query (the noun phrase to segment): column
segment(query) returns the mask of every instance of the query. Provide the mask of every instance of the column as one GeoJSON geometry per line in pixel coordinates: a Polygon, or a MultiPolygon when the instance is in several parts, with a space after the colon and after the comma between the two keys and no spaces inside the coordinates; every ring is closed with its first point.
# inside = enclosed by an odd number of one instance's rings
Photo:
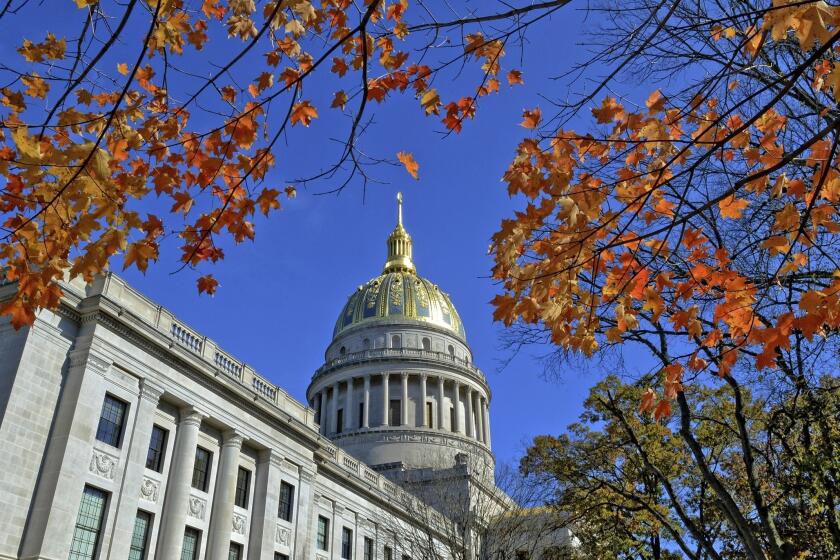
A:
{"type": "Polygon", "coordinates": [[[223,442],[220,455],[208,533],[206,560],[227,560],[229,552],[236,482],[238,473],[239,459],[243,438],[233,430],[229,430],[223,433],[223,442]]]}
{"type": "Polygon", "coordinates": [[[347,390],[345,402],[344,425],[344,431],[351,431],[353,424],[352,420],[353,416],[353,377],[347,380],[347,390]]]}
{"type": "MultiPolygon", "coordinates": [[[[314,543],[313,525],[314,521],[314,487],[315,471],[300,468],[299,481],[296,498],[295,531],[294,548],[291,557],[297,559],[307,559],[312,558],[312,547],[314,543]]],[[[267,558],[273,558],[273,555],[268,555],[267,558]]]]}
{"type": "Polygon", "coordinates": [[[402,385],[401,418],[402,426],[408,426],[408,373],[401,373],[402,385]]]}
{"type": "MultiPolygon", "coordinates": [[[[28,558],[67,558],[83,490],[86,465],[91,459],[92,447],[106,389],[106,374],[111,365],[110,360],[96,355],[87,347],[69,352],[70,365],[63,388],[59,397],[53,428],[46,445],[43,466],[33,498],[29,523],[22,539],[20,556],[28,558]]],[[[38,329],[29,332],[31,337],[38,329]]]]}
{"type": "Polygon", "coordinates": [[[420,375],[421,387],[420,409],[421,426],[426,427],[426,426],[431,427],[433,418],[426,419],[426,412],[427,408],[426,404],[427,396],[427,374],[424,373],[420,375]]]}
{"type": "Polygon", "coordinates": [[[385,372],[382,376],[383,390],[383,409],[382,422],[381,426],[388,426],[389,422],[389,402],[390,398],[389,393],[389,374],[385,372]]]}
{"type": "Polygon", "coordinates": [[[325,435],[327,432],[327,392],[326,387],[320,391],[320,414],[319,418],[320,424],[320,433],[325,435]]]}
{"type": "Polygon", "coordinates": [[[438,421],[438,429],[443,430],[444,428],[445,408],[444,406],[445,402],[444,381],[444,377],[438,377],[438,421]]]}
{"type": "Polygon", "coordinates": [[[484,402],[483,410],[484,418],[485,442],[489,449],[491,443],[490,417],[489,414],[489,400],[484,402]]]}
{"type": "Polygon", "coordinates": [[[460,401],[460,384],[457,380],[454,382],[453,399],[453,408],[454,412],[453,427],[453,433],[459,433],[461,430],[462,423],[461,423],[460,406],[459,399],[460,401]]]}
{"type": "Polygon", "coordinates": [[[272,558],[274,553],[274,543],[277,519],[281,473],[280,466],[283,459],[274,449],[267,449],[259,452],[254,479],[254,487],[250,534],[249,534],[248,557],[252,560],[258,560],[262,558],[272,558]]]}
{"type": "Polygon", "coordinates": [[[466,427],[466,435],[469,437],[475,437],[475,417],[473,413],[473,390],[470,386],[466,386],[465,391],[466,419],[467,420],[466,427]]]}
{"type": "Polygon", "coordinates": [[[363,415],[361,420],[363,428],[367,429],[369,426],[369,422],[370,414],[369,416],[370,400],[370,375],[365,375],[364,378],[363,401],[363,415]]]}
{"type": "Polygon", "coordinates": [[[180,420],[177,428],[175,446],[173,453],[161,520],[159,541],[156,556],[160,558],[180,558],[186,520],[189,496],[196,451],[199,429],[203,416],[192,407],[181,409],[180,420]]]}
{"type": "Polygon", "coordinates": [[[339,392],[339,386],[337,382],[332,385],[331,411],[330,428],[329,433],[336,433],[338,430],[338,416],[337,412],[338,408],[339,392]]]}
{"type": "Polygon", "coordinates": [[[143,378],[132,431],[125,436],[129,449],[122,483],[117,500],[117,505],[112,542],[112,546],[108,552],[108,558],[119,559],[127,558],[133,532],[139,498],[139,490],[142,484],[149,444],[156,411],[163,389],[143,378]]]}
{"type": "Polygon", "coordinates": [[[476,392],[476,431],[477,437],[480,442],[485,442],[484,418],[483,415],[483,397],[480,393],[476,392]]]}

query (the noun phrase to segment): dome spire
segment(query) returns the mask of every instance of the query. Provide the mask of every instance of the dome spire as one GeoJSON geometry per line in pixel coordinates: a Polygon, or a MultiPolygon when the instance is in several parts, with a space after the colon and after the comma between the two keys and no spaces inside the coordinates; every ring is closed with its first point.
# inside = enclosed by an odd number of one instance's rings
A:
{"type": "Polygon", "coordinates": [[[410,236],[403,226],[402,211],[402,196],[401,192],[397,194],[397,202],[398,218],[397,225],[389,236],[387,242],[388,252],[388,256],[383,273],[397,272],[401,271],[414,273],[415,269],[412,259],[412,241],[410,236]]]}

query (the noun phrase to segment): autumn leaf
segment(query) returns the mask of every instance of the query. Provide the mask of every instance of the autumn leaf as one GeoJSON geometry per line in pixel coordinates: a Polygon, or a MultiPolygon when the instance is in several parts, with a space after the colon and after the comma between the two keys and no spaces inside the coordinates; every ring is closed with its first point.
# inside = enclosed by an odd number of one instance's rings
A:
{"type": "Polygon", "coordinates": [[[734,193],[719,201],[719,206],[722,218],[726,218],[735,219],[740,218],[744,210],[750,203],[745,199],[737,199],[734,193]]]}
{"type": "Polygon", "coordinates": [[[418,179],[418,175],[419,165],[415,160],[412,154],[408,152],[401,151],[397,153],[397,157],[399,161],[403,164],[410,175],[416,180],[418,179]]]}
{"type": "Polygon", "coordinates": [[[206,293],[211,296],[214,295],[219,284],[219,282],[211,275],[210,274],[199,277],[197,281],[198,293],[206,293]]]}
{"type": "Polygon", "coordinates": [[[318,117],[318,113],[315,107],[312,106],[309,101],[302,101],[295,104],[292,110],[290,120],[293,126],[296,124],[301,124],[307,128],[313,119],[318,117]]]}
{"type": "Polygon", "coordinates": [[[527,129],[535,129],[539,124],[541,120],[541,112],[538,107],[532,110],[523,110],[523,120],[521,126],[527,129]]]}

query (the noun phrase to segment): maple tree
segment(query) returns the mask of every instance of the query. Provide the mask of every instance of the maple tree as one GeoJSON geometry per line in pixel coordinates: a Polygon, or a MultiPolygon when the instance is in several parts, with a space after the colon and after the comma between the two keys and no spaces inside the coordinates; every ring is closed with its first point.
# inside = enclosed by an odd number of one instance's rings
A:
{"type": "MultiPolygon", "coordinates": [[[[494,274],[503,290],[494,300],[495,318],[509,326],[508,340],[515,345],[540,342],[556,345],[555,363],[597,355],[618,367],[629,353],[649,371],[634,406],[673,429],[682,459],[705,484],[738,548],[734,557],[787,559],[795,548],[794,513],[767,485],[801,473],[804,463],[794,458],[819,424],[827,446],[812,454],[811,475],[825,485],[798,505],[819,510],[831,551],[840,548],[835,451],[838,435],[829,411],[800,404],[837,394],[838,385],[822,383],[823,373],[836,377],[837,333],[840,326],[840,268],[838,262],[840,179],[837,150],[840,143],[840,8],[822,1],[694,2],[635,0],[602,4],[606,22],[590,40],[596,45],[594,62],[607,65],[607,75],[579,93],[524,112],[521,125],[526,133],[504,175],[509,194],[522,200],[525,207],[503,222],[493,240],[494,274]],[[807,434],[792,441],[783,469],[769,470],[765,450],[751,433],[750,394],[769,412],[784,396],[782,416],[807,434]],[[704,414],[690,392],[724,387],[732,402],[721,412],[732,427],[737,450],[720,470],[704,445],[704,414]],[[585,129],[572,130],[568,123],[589,113],[585,129]],[[622,78],[645,84],[642,96],[622,78]],[[727,469],[738,469],[742,476],[733,482],[727,469]],[[815,416],[798,423],[806,408],[815,416]]],[[[702,545],[702,531],[690,535],[689,547],[702,545]]]]}
{"type": "MultiPolygon", "coordinates": [[[[20,57],[2,64],[3,85],[0,89],[0,213],[0,258],[6,282],[16,282],[17,294],[0,308],[16,328],[33,323],[38,308],[58,306],[62,292],[56,280],[79,277],[89,282],[112,263],[144,271],[159,258],[162,242],[170,236],[180,240],[182,266],[193,269],[223,260],[225,241],[240,243],[255,237],[255,215],[275,213],[300,185],[322,180],[338,191],[353,180],[368,181],[367,166],[397,160],[417,180],[420,166],[411,153],[367,154],[359,144],[376,106],[401,94],[416,97],[418,110],[451,132],[459,132],[476,111],[482,97],[523,83],[522,72],[502,65],[506,47],[520,41],[519,34],[570,1],[556,0],[451,18],[452,11],[403,0],[260,0],[125,0],[56,0],[54,9],[62,11],[62,26],[23,40],[17,50],[20,57]],[[325,141],[308,131],[331,109],[346,117],[347,130],[334,161],[322,161],[323,168],[289,186],[272,184],[272,173],[289,142],[325,141]],[[452,68],[464,93],[451,99],[435,85],[452,68]],[[334,90],[327,105],[315,99],[325,86],[334,90]],[[483,31],[484,22],[493,22],[492,30],[483,31]],[[435,45],[446,36],[447,48],[435,45]]],[[[42,7],[33,1],[0,2],[0,22],[10,38],[17,18],[35,18],[42,7]]],[[[197,278],[198,292],[214,294],[219,282],[202,270],[197,278]]]]}

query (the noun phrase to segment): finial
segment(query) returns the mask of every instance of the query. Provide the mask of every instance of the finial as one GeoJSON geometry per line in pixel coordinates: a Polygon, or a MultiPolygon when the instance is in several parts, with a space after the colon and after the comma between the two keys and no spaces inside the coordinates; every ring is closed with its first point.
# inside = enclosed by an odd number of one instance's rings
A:
{"type": "Polygon", "coordinates": [[[402,225],[403,222],[402,217],[402,196],[401,192],[398,192],[397,195],[398,217],[398,225],[402,225]]]}

